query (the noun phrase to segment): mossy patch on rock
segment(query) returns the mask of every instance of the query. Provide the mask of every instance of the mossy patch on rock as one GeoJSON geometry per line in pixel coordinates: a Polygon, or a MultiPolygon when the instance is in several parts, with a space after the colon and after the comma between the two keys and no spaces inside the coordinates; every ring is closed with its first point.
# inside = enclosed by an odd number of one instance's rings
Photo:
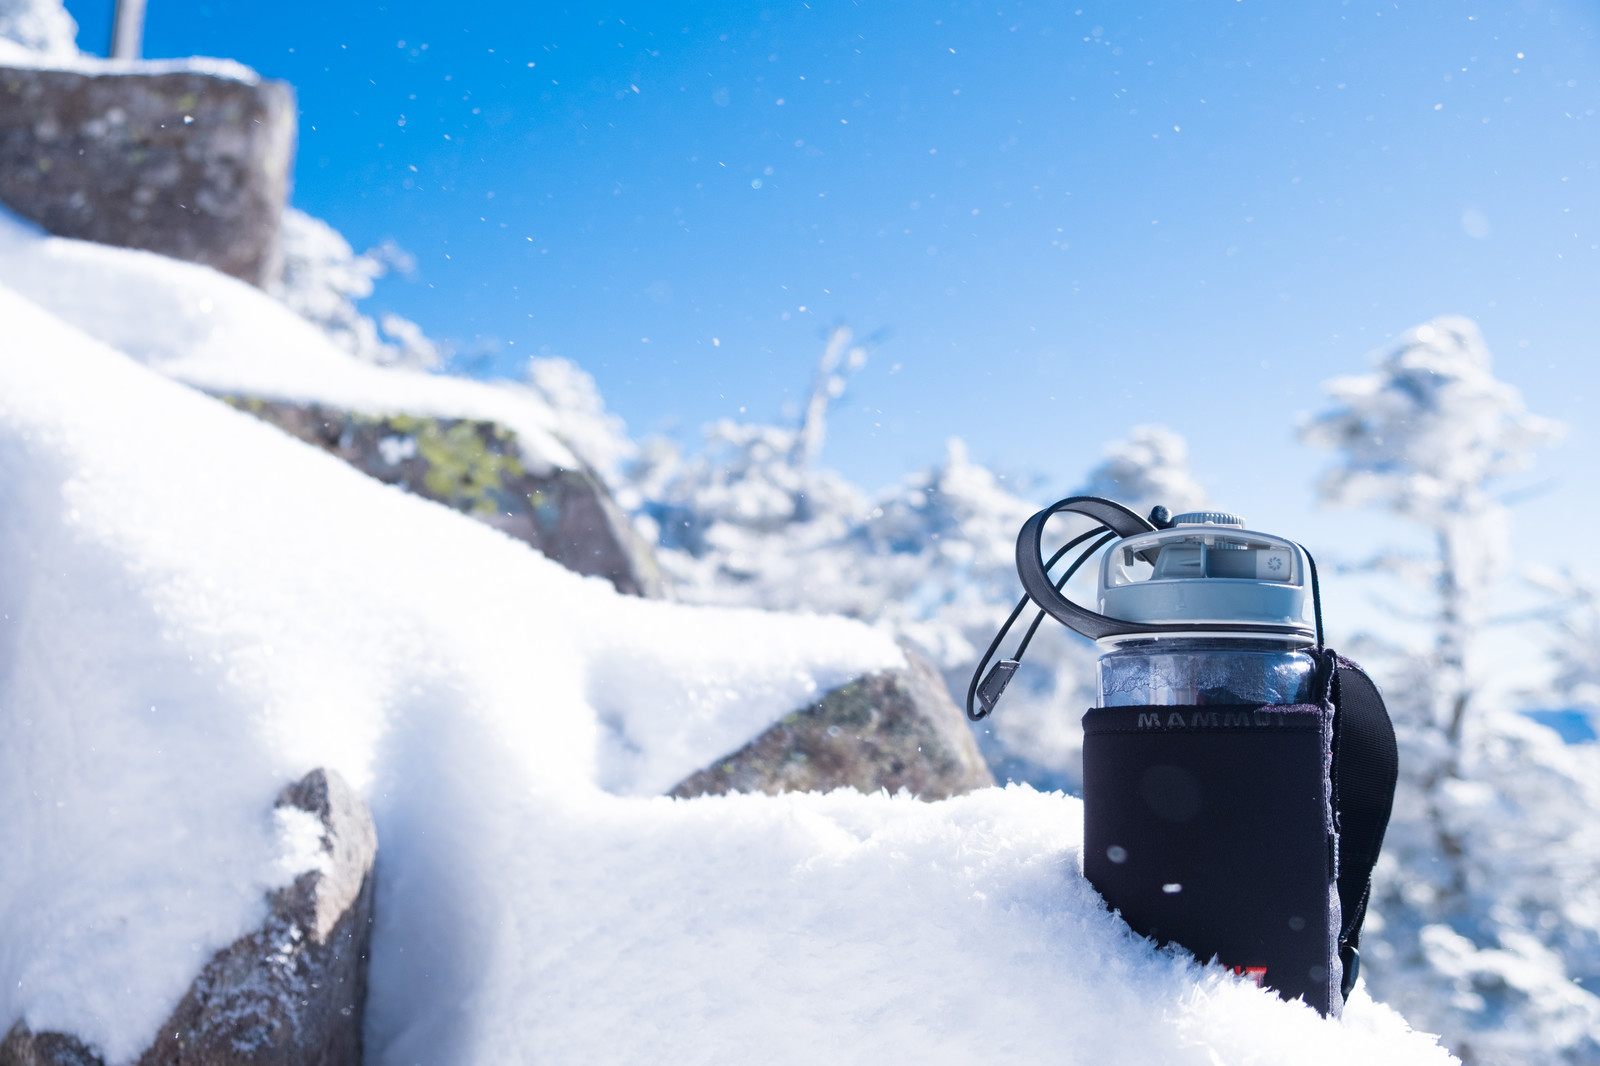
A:
{"type": "Polygon", "coordinates": [[[660,597],[662,584],[653,554],[600,482],[589,471],[556,469],[543,476],[530,472],[514,432],[491,421],[406,414],[370,415],[319,404],[303,404],[225,395],[222,400],[337,456],[369,476],[459,510],[532,545],[548,557],[579,573],[607,578],[622,593],[660,597]]]}
{"type": "Polygon", "coordinates": [[[518,453],[514,434],[493,423],[459,420],[446,420],[400,415],[370,423],[390,433],[379,444],[402,450],[413,450],[423,469],[423,494],[476,516],[495,516],[515,507],[514,484],[528,473],[518,453]]]}

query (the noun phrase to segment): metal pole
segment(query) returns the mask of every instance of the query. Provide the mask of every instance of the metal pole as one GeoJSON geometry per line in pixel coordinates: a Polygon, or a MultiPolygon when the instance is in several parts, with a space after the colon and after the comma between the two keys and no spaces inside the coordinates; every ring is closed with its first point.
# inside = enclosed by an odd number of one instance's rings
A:
{"type": "Polygon", "coordinates": [[[145,16],[146,0],[116,0],[112,37],[111,58],[134,60],[141,58],[143,29],[145,16]]]}

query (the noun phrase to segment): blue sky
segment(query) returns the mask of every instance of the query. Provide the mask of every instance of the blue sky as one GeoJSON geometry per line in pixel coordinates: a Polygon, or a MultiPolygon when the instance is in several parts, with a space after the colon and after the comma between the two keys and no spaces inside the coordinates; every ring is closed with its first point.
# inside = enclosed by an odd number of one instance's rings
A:
{"type": "MultiPolygon", "coordinates": [[[[1190,438],[1196,470],[1218,498],[1260,526],[1358,548],[1391,532],[1361,517],[1314,514],[1310,481],[1323,458],[1293,443],[1296,418],[1317,408],[1323,378],[1358,371],[1383,339],[1438,313],[1464,313],[1481,322],[1502,376],[1524,390],[1532,410],[1567,421],[1571,433],[1526,481],[1549,487],[1518,507],[1523,527],[1600,520],[1593,464],[1600,328],[1600,98],[1593,3],[1071,3],[467,4],[278,1],[270,11],[235,0],[149,0],[147,55],[229,55],[296,84],[303,113],[294,202],[338,226],[359,249],[392,237],[419,259],[415,277],[386,281],[373,301],[460,343],[477,372],[514,374],[527,355],[562,354],[586,367],[633,430],[684,436],[715,417],[775,418],[805,390],[824,331],[840,321],[879,341],[834,421],[824,461],[872,488],[937,459],[948,436],[965,437],[977,459],[1050,490],[1070,488],[1108,441],[1141,422],[1165,423],[1190,438]]],[[[105,47],[109,0],[68,0],[89,50],[105,47]]]]}

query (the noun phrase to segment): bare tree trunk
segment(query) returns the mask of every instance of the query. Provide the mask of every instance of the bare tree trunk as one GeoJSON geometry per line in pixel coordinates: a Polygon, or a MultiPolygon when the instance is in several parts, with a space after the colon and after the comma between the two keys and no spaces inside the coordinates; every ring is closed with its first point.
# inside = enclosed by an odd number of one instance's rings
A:
{"type": "Polygon", "coordinates": [[[146,0],[116,0],[112,38],[111,57],[115,59],[135,60],[141,58],[145,16],[146,0]]]}
{"type": "Polygon", "coordinates": [[[1467,673],[1468,646],[1477,620],[1475,576],[1462,573],[1467,561],[1456,541],[1456,531],[1448,527],[1438,529],[1440,611],[1437,644],[1438,687],[1437,694],[1438,718],[1450,747],[1451,776],[1456,774],[1464,721],[1472,697],[1467,673]]]}
{"type": "Polygon", "coordinates": [[[1464,899],[1468,881],[1463,863],[1466,850],[1460,838],[1449,829],[1441,803],[1440,789],[1447,779],[1460,778],[1463,728],[1472,695],[1467,672],[1468,647],[1476,624],[1476,575],[1463,572],[1468,561],[1457,538],[1459,531],[1446,524],[1436,528],[1439,557],[1438,589],[1440,597],[1434,680],[1434,727],[1441,730],[1447,747],[1442,760],[1424,777],[1429,819],[1436,833],[1439,849],[1449,871],[1449,891],[1456,901],[1464,899]]]}
{"type": "Polygon", "coordinates": [[[852,330],[841,325],[831,332],[820,359],[796,444],[795,459],[799,465],[811,466],[820,454],[826,435],[826,415],[831,404],[842,393],[843,381],[836,373],[852,337],[852,330]]]}

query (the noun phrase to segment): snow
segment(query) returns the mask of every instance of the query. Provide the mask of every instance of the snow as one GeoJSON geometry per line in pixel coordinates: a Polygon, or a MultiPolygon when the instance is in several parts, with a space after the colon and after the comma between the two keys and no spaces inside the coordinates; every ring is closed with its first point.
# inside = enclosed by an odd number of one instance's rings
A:
{"type": "MultiPolygon", "coordinates": [[[[110,59],[54,48],[48,51],[30,47],[5,35],[0,37],[0,67],[65,71],[93,76],[124,75],[128,74],[151,75],[178,73],[195,73],[256,85],[260,80],[259,74],[251,68],[234,60],[200,56],[164,59],[110,59]]],[[[0,35],[5,26],[0,22],[0,35]]]]}
{"type": "Polygon", "coordinates": [[[402,413],[497,421],[516,432],[530,468],[541,474],[553,468],[577,469],[580,461],[555,433],[562,419],[536,389],[508,383],[488,383],[395,367],[379,367],[341,348],[313,323],[254,287],[203,266],[139,251],[50,236],[0,209],[0,281],[84,332],[168,376],[207,391],[299,402],[316,402],[375,415],[402,413]]]}
{"type": "MultiPolygon", "coordinates": [[[[903,661],[891,640],[844,620],[684,608],[618,596],[474,522],[363,478],[336,461],[217,403],[153,376],[6,293],[0,303],[8,335],[3,368],[5,557],[27,562],[8,571],[4,612],[10,630],[5,675],[7,809],[38,810],[44,824],[7,825],[6,853],[34,855],[31,864],[8,863],[5,929],[38,929],[41,942],[31,954],[8,944],[8,991],[22,981],[29,1021],[90,1034],[119,1060],[134,1052],[195,971],[199,945],[220,946],[249,925],[270,864],[269,811],[275,789],[314,765],[330,765],[368,788],[382,769],[386,739],[431,719],[463,733],[484,728],[527,787],[592,790],[600,764],[617,791],[658,793],[784,714],[854,676],[903,661]],[[77,993],[85,970],[113,975],[100,1007],[94,998],[77,993]],[[173,913],[126,913],[132,905],[160,908],[189,896],[173,913]]],[[[457,768],[468,782],[477,753],[457,768]]]]}
{"type": "MultiPolygon", "coordinates": [[[[839,618],[671,604],[621,596],[456,513],[364,478],[335,459],[153,371],[216,381],[243,366],[215,337],[307,340],[290,311],[211,273],[141,254],[9,236],[0,256],[7,285],[22,275],[52,310],[0,287],[0,680],[0,923],[0,1022],[77,1032],[117,1065],[132,1061],[207,957],[264,917],[263,893],[304,861],[303,827],[270,811],[277,789],[316,765],[337,768],[372,802],[382,849],[367,1032],[373,1063],[556,1061],[967,1061],[994,1056],[1102,1063],[1447,1062],[1448,1055],[1362,996],[1335,1022],[1131,936],[1078,875],[1080,808],[1071,798],[1014,786],[938,803],[859,793],[667,799],[654,795],[835,684],[903,660],[885,632],[839,618]],[[165,322],[189,302],[212,310],[165,322]]],[[[349,389],[366,382],[318,341],[314,355],[283,348],[279,384],[349,389]]]]}

